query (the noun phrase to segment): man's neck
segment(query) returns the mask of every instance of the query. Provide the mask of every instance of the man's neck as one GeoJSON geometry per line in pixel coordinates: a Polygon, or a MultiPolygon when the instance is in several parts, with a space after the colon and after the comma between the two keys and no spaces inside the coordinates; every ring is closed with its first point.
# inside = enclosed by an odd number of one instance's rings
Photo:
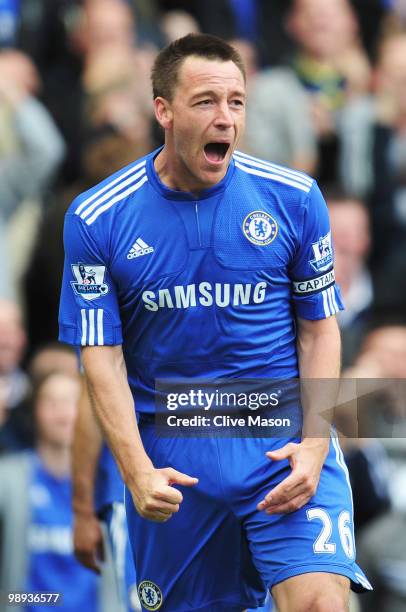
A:
{"type": "MultiPolygon", "coordinates": [[[[178,159],[174,154],[173,158],[169,155],[166,147],[164,147],[154,160],[154,165],[156,173],[163,184],[170,189],[192,194],[198,198],[201,192],[206,189],[212,187],[216,184],[204,184],[198,181],[189,171],[185,166],[182,161],[178,159]]],[[[217,182],[220,182],[225,176],[221,176],[217,182]]]]}

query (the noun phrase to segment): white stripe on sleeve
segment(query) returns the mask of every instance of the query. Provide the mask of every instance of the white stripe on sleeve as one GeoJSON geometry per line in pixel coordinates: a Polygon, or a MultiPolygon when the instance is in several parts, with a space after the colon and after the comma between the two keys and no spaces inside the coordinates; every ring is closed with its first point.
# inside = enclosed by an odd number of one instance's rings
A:
{"type": "Polygon", "coordinates": [[[111,200],[115,202],[121,199],[119,192],[126,194],[131,192],[129,186],[134,185],[139,178],[145,175],[145,168],[142,168],[139,172],[122,182],[116,187],[112,189],[96,200],[83,211],[80,215],[81,219],[86,219],[95,209],[105,202],[111,200]],[[123,187],[129,187],[126,191],[122,192],[123,187]],[[114,194],[114,198],[112,197],[114,194]]]}
{"type": "Polygon", "coordinates": [[[254,168],[246,166],[235,160],[235,166],[240,169],[249,174],[250,174],[273,180],[277,182],[289,185],[295,187],[300,190],[304,191],[305,193],[309,193],[310,187],[302,184],[295,180],[279,175],[272,173],[254,169],[254,168]]]}
{"type": "Polygon", "coordinates": [[[326,318],[330,317],[331,315],[328,303],[327,296],[327,290],[323,290],[325,291],[322,291],[323,302],[324,312],[326,318]]]}
{"type": "Polygon", "coordinates": [[[87,323],[86,310],[81,308],[82,331],[81,345],[84,346],[86,345],[87,335],[87,323]]]}
{"type": "Polygon", "coordinates": [[[235,153],[234,155],[234,159],[249,166],[265,170],[274,174],[280,175],[305,185],[311,187],[313,181],[306,178],[296,173],[285,170],[277,166],[267,163],[251,160],[243,157],[235,153]]]}
{"type": "Polygon", "coordinates": [[[330,310],[330,315],[333,315],[335,311],[334,312],[334,308],[331,296],[330,288],[326,289],[326,290],[328,301],[329,306],[330,310]]]}
{"type": "MultiPolygon", "coordinates": [[[[99,198],[105,193],[109,191],[108,197],[114,194],[117,190],[115,187],[114,191],[112,188],[119,183],[118,189],[122,188],[123,179],[131,175],[134,175],[137,170],[142,167],[146,164],[145,160],[126,171],[93,194],[81,203],[75,211],[75,214],[79,215],[90,203],[99,198]]],[[[131,180],[135,179],[131,176],[131,180]]]]}
{"type": "Polygon", "coordinates": [[[94,346],[95,340],[95,322],[94,318],[95,310],[90,308],[89,313],[89,341],[88,341],[90,346],[94,346]]]}
{"type": "MultiPolygon", "coordinates": [[[[85,221],[87,225],[91,225],[98,217],[102,213],[112,207],[113,205],[122,200],[142,187],[148,179],[147,175],[144,173],[143,178],[123,192],[117,195],[110,200],[105,204],[96,209],[94,213],[85,221]]],[[[81,216],[83,219],[84,217],[82,214],[81,216]]]]}
{"type": "Polygon", "coordinates": [[[335,295],[335,290],[333,285],[331,288],[330,286],[331,297],[334,309],[334,313],[335,313],[339,312],[339,308],[337,303],[335,295]]]}
{"type": "Polygon", "coordinates": [[[104,345],[103,321],[103,309],[98,309],[97,312],[97,340],[98,338],[97,344],[100,346],[104,345]]]}

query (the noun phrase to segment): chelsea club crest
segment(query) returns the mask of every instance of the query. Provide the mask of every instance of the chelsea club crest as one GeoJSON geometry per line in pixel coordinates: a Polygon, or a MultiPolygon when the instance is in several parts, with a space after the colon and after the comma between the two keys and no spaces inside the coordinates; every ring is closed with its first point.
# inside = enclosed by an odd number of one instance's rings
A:
{"type": "Polygon", "coordinates": [[[243,231],[246,238],[255,245],[264,246],[268,245],[276,238],[278,231],[278,227],[277,223],[273,217],[263,211],[253,211],[244,219],[243,226],[243,231]]]}
{"type": "Polygon", "coordinates": [[[138,595],[142,605],[146,609],[152,611],[158,610],[161,606],[163,601],[162,593],[159,587],[153,582],[148,580],[144,580],[139,584],[138,589],[138,595]]]}

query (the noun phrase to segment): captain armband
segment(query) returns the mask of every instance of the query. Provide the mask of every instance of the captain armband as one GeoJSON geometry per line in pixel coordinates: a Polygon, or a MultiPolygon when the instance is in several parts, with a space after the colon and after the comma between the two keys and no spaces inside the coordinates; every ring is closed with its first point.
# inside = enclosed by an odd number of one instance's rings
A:
{"type": "Polygon", "coordinates": [[[332,269],[324,274],[309,279],[293,281],[293,293],[296,295],[305,295],[314,294],[322,291],[330,287],[335,284],[335,276],[334,269],[332,269]]]}

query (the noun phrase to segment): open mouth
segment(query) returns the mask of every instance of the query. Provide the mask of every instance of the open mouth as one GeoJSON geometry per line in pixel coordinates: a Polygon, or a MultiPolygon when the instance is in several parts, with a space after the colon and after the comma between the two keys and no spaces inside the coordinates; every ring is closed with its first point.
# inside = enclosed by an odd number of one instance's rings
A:
{"type": "Polygon", "coordinates": [[[212,163],[218,163],[223,161],[225,157],[230,146],[230,144],[228,143],[213,142],[205,144],[204,150],[205,156],[208,161],[212,163]]]}

